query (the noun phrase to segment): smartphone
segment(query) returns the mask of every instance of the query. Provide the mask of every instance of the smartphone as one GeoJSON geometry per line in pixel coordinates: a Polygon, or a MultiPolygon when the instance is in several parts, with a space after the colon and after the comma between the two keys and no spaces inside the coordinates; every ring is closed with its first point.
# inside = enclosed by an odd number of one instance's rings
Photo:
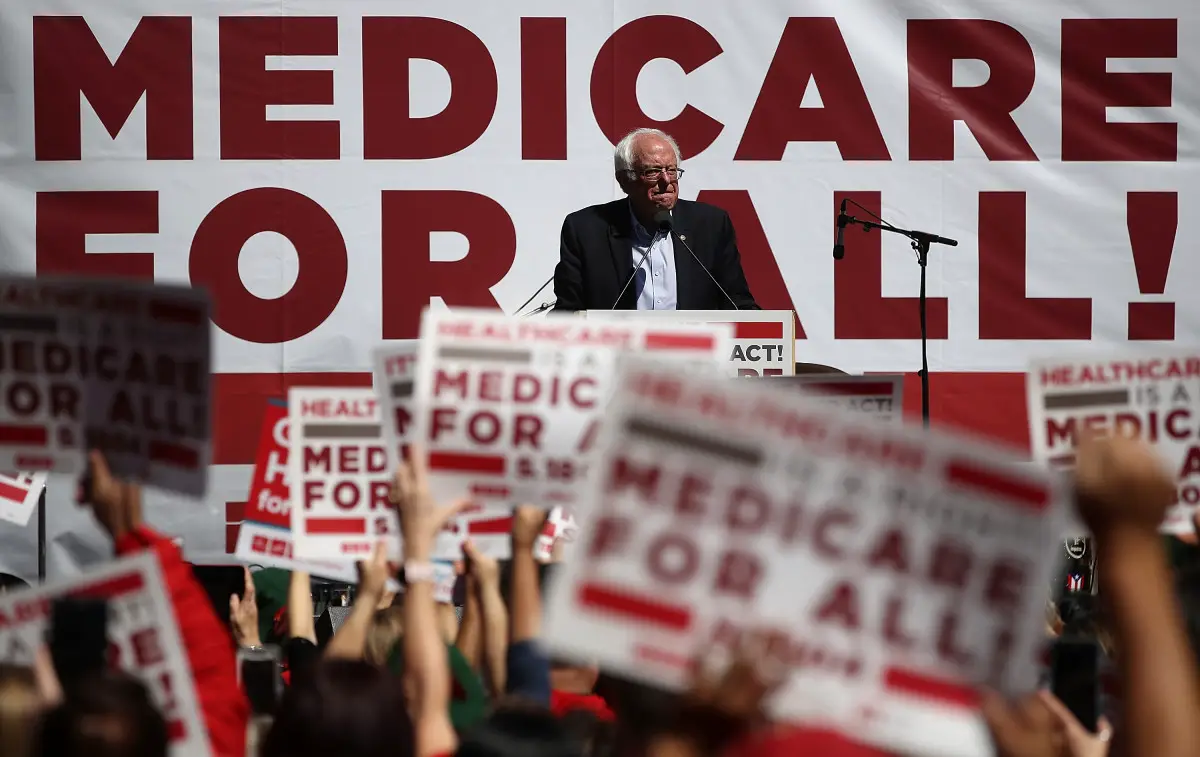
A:
{"type": "Polygon", "coordinates": [[[239,681],[248,698],[253,713],[257,715],[275,715],[282,697],[283,689],[281,662],[281,649],[276,645],[267,645],[260,649],[239,649],[237,657],[239,681]]]}
{"type": "Polygon", "coordinates": [[[66,597],[52,603],[50,625],[47,631],[47,645],[57,676],[65,689],[84,676],[101,672],[107,668],[108,625],[108,602],[103,599],[66,597]]]}
{"type": "Polygon", "coordinates": [[[1099,645],[1095,641],[1081,640],[1060,640],[1052,646],[1051,673],[1051,692],[1070,710],[1084,727],[1095,734],[1100,713],[1100,690],[1099,671],[1101,656],[1099,645]]]}

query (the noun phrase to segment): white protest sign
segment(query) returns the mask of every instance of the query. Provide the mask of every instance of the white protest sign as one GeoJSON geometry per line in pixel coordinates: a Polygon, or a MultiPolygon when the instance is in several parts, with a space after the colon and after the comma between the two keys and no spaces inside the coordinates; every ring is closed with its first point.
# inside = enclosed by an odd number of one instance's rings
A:
{"type": "Polygon", "coordinates": [[[45,486],[47,476],[45,472],[33,473],[0,473],[0,519],[23,527],[27,524],[45,486]]]}
{"type": "Polygon", "coordinates": [[[728,324],[734,329],[728,360],[728,371],[731,376],[752,377],[790,376],[795,374],[795,314],[791,311],[744,310],[740,311],[692,311],[670,310],[643,311],[635,310],[608,310],[604,311],[588,311],[584,314],[590,319],[629,319],[661,323],[665,321],[681,324],[728,324]]]}
{"type": "Polygon", "coordinates": [[[66,582],[0,596],[0,649],[5,663],[27,666],[32,664],[37,647],[44,642],[54,600],[69,597],[104,599],[108,602],[109,659],[114,666],[139,678],[146,686],[167,722],[172,757],[207,757],[210,752],[205,726],[201,719],[189,663],[182,645],[172,606],[167,595],[157,557],[154,553],[145,553],[95,567],[88,575],[66,582]]]}
{"type": "Polygon", "coordinates": [[[403,459],[407,458],[407,447],[412,427],[412,409],[418,352],[418,342],[412,341],[388,343],[375,350],[374,386],[382,406],[383,430],[388,443],[390,465],[394,468],[403,459]]]}
{"type": "Polygon", "coordinates": [[[275,399],[266,404],[257,458],[234,555],[248,563],[308,573],[330,579],[357,583],[357,573],[353,560],[303,560],[295,558],[291,526],[291,491],[288,480],[289,439],[287,402],[275,399]]]}
{"type": "Polygon", "coordinates": [[[292,387],[288,395],[289,444],[288,462],[291,502],[291,525],[295,557],[307,559],[365,559],[381,539],[387,544],[390,559],[399,559],[401,548],[396,510],[389,502],[389,493],[394,477],[382,431],[380,406],[371,388],[292,387]]]}
{"type": "Polygon", "coordinates": [[[874,418],[882,422],[898,424],[903,423],[903,375],[875,375],[861,376],[830,374],[813,375],[802,375],[789,379],[806,392],[818,397],[827,405],[874,418]]]}
{"type": "Polygon", "coordinates": [[[888,425],[826,407],[814,398],[761,383],[678,374],[632,361],[618,377],[586,485],[588,521],[580,545],[550,589],[545,634],[551,648],[643,681],[682,687],[696,653],[732,649],[747,632],[768,633],[772,650],[794,673],[772,702],[779,718],[833,726],[848,736],[905,753],[937,748],[965,757],[991,755],[991,742],[974,708],[974,684],[984,683],[1008,694],[1033,689],[1043,637],[1044,588],[1052,578],[1066,493],[1051,474],[1007,461],[1011,453],[964,439],[888,425]]]}
{"type": "MultiPolygon", "coordinates": [[[[53,365],[50,353],[43,353],[39,372],[66,375],[85,382],[82,415],[84,448],[101,450],[115,475],[194,497],[205,495],[211,452],[210,395],[211,326],[207,293],[190,287],[146,284],[139,282],[37,277],[0,279],[0,307],[35,313],[49,311],[68,315],[79,347],[52,360],[70,360],[66,365],[53,365]]],[[[34,466],[16,465],[25,470],[34,466]]]]}
{"type": "Polygon", "coordinates": [[[730,327],[627,321],[601,322],[565,317],[529,320],[481,310],[426,311],[422,323],[415,406],[417,411],[414,438],[426,446],[431,488],[440,501],[469,495],[483,506],[482,512],[468,514],[471,536],[482,551],[507,558],[510,548],[508,515],[516,502],[549,507],[574,503],[587,468],[587,457],[601,422],[618,354],[631,350],[670,359],[717,365],[728,355],[730,327]]]}
{"type": "Polygon", "coordinates": [[[84,380],[78,364],[80,350],[76,328],[67,315],[14,302],[14,297],[22,292],[0,282],[0,469],[76,473],[84,469],[83,424],[84,380]]]}
{"type": "Polygon", "coordinates": [[[1073,467],[1075,446],[1081,430],[1139,437],[1154,445],[1178,479],[1176,505],[1169,510],[1160,530],[1178,535],[1193,533],[1192,517],[1200,503],[1200,350],[1163,349],[1110,356],[1038,360],[1031,363],[1026,382],[1033,459],[1059,467],[1073,467]]]}

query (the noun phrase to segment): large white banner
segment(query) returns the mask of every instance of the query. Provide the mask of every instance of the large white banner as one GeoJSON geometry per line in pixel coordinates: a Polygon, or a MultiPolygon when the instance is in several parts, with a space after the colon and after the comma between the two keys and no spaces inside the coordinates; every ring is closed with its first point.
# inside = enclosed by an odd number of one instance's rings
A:
{"type": "MultiPolygon", "coordinates": [[[[1200,332],[1200,301],[1180,295],[1200,274],[1200,259],[1174,250],[1190,234],[1178,198],[1197,185],[1185,137],[1200,128],[1194,84],[1200,77],[1200,6],[1186,0],[1068,2],[1064,0],[761,0],[750,5],[708,0],[647,5],[631,0],[566,4],[534,0],[394,3],[390,0],[174,0],[170,1],[5,0],[0,9],[0,270],[118,275],[191,282],[212,290],[215,323],[214,470],[204,516],[164,497],[153,500],[199,561],[225,555],[226,503],[243,503],[264,400],[294,383],[369,384],[370,351],[382,339],[415,338],[424,306],[518,307],[552,273],[564,214],[618,196],[610,155],[614,139],[635,126],[660,126],[675,135],[684,151],[682,197],[718,204],[731,214],[751,289],[764,308],[797,310],[797,359],[855,371],[913,372],[919,367],[918,268],[904,238],[848,229],[844,260],[832,260],[834,214],[844,197],[896,224],[959,239],[958,248],[935,248],[928,267],[932,418],[1022,444],[1028,439],[1021,371],[1028,360],[1092,342],[1181,341],[1200,332]]],[[[51,536],[74,551],[98,549],[99,540],[65,521],[70,488],[51,484],[51,536]]]]}

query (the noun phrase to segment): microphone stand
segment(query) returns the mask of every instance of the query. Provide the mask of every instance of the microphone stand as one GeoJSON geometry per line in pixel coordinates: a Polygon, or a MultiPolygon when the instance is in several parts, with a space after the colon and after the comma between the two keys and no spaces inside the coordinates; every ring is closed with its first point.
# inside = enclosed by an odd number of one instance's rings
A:
{"type": "Polygon", "coordinates": [[[908,238],[917,256],[917,261],[920,268],[920,285],[918,303],[921,345],[921,368],[919,375],[921,381],[922,423],[925,428],[930,427],[930,393],[927,348],[927,309],[926,276],[927,262],[931,244],[939,244],[952,247],[959,246],[957,241],[926,232],[899,228],[886,223],[877,223],[856,218],[852,216],[846,216],[847,223],[859,225],[866,231],[874,229],[899,234],[908,238]]]}

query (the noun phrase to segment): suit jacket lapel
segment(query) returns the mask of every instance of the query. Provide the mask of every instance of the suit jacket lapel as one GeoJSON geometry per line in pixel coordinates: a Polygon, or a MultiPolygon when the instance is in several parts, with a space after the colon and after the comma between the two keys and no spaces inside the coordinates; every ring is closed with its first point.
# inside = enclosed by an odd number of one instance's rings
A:
{"type": "MultiPolygon", "coordinates": [[[[614,298],[633,272],[633,234],[630,217],[630,212],[627,201],[618,201],[612,204],[612,213],[610,218],[609,241],[612,258],[617,277],[617,291],[613,293],[614,298]]],[[[621,296],[616,309],[636,309],[635,285],[631,283],[621,296]]],[[[611,307],[610,303],[605,307],[611,307]]]]}
{"type": "Polygon", "coordinates": [[[672,243],[676,277],[676,289],[677,309],[682,310],[696,309],[697,305],[695,301],[696,287],[694,278],[697,265],[680,240],[684,238],[695,249],[696,245],[689,235],[691,216],[687,201],[680,200],[672,210],[673,232],[672,243]]]}

